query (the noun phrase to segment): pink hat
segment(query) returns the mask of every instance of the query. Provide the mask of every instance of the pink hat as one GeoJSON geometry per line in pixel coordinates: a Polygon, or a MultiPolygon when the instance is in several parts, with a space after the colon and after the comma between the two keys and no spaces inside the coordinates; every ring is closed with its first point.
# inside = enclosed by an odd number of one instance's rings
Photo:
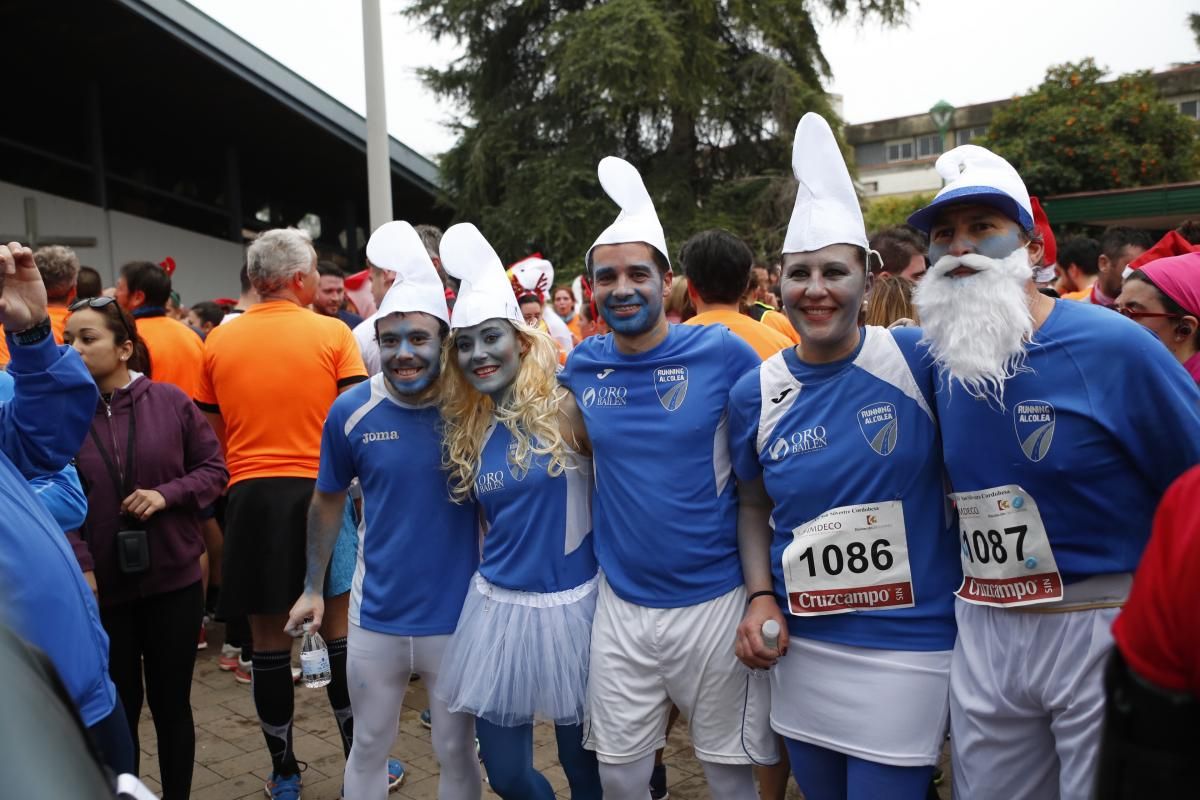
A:
{"type": "Polygon", "coordinates": [[[1187,254],[1158,259],[1141,267],[1137,270],[1146,276],[1158,289],[1189,313],[1200,317],[1200,251],[1187,254]]]}

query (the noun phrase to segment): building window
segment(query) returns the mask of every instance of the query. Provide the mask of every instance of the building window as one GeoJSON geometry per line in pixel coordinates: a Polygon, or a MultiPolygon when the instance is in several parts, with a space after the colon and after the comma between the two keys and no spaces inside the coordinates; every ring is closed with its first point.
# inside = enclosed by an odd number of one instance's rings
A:
{"type": "Polygon", "coordinates": [[[941,138],[939,134],[919,136],[916,140],[916,150],[918,158],[929,158],[942,153],[941,138]]]}
{"type": "Polygon", "coordinates": [[[914,142],[910,139],[893,141],[887,143],[887,162],[909,161],[914,159],[914,142]]]}
{"type": "Polygon", "coordinates": [[[985,135],[987,131],[987,126],[977,126],[972,128],[962,129],[955,132],[955,136],[956,146],[960,146],[969,143],[973,139],[981,137],[985,135]]]}
{"type": "Polygon", "coordinates": [[[1193,119],[1200,119],[1200,100],[1196,99],[1190,99],[1178,103],[1178,107],[1181,114],[1193,119]]]}

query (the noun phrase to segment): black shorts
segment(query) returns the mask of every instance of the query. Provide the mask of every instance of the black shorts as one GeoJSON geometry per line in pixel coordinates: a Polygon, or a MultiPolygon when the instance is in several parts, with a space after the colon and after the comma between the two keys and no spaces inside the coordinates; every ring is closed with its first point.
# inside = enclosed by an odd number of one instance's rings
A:
{"type": "Polygon", "coordinates": [[[303,591],[306,568],[306,536],[307,514],[315,486],[313,478],[251,478],[236,484],[228,491],[222,564],[223,579],[218,612],[223,617],[250,614],[286,614],[303,591]]]}

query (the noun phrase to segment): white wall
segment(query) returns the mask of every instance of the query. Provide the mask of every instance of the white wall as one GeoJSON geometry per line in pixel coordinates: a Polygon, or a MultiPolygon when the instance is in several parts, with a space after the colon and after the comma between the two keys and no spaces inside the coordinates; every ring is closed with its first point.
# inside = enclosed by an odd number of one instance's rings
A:
{"type": "Polygon", "coordinates": [[[935,192],[941,188],[942,181],[931,162],[920,166],[886,167],[876,169],[864,168],[859,171],[859,184],[863,186],[865,197],[879,197],[891,195],[904,195],[922,192],[935,192]]]}
{"type": "Polygon", "coordinates": [[[24,198],[36,198],[38,235],[43,238],[56,236],[91,237],[96,238],[96,247],[75,247],[82,263],[99,270],[106,286],[115,284],[117,270],[123,263],[135,260],[161,261],[170,255],[178,265],[171,282],[186,304],[217,297],[237,297],[239,293],[238,273],[242,264],[243,249],[241,245],[116,211],[105,212],[102,208],[0,181],[0,234],[24,237],[25,225],[24,198]]]}

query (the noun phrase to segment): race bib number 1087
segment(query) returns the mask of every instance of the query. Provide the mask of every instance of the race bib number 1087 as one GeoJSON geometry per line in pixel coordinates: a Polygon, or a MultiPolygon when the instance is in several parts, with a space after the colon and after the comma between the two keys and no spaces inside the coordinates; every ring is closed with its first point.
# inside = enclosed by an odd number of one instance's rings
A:
{"type": "Polygon", "coordinates": [[[793,530],[794,539],[784,551],[782,561],[789,613],[798,616],[813,616],[876,609],[912,607],[914,600],[902,504],[900,500],[834,508],[793,530]]]}
{"type": "Polygon", "coordinates": [[[1063,595],[1063,583],[1036,502],[1019,485],[1006,485],[985,490],[952,494],[958,511],[960,528],[960,551],[964,580],[956,593],[963,601],[999,607],[1016,607],[1059,601],[1063,595]]]}

